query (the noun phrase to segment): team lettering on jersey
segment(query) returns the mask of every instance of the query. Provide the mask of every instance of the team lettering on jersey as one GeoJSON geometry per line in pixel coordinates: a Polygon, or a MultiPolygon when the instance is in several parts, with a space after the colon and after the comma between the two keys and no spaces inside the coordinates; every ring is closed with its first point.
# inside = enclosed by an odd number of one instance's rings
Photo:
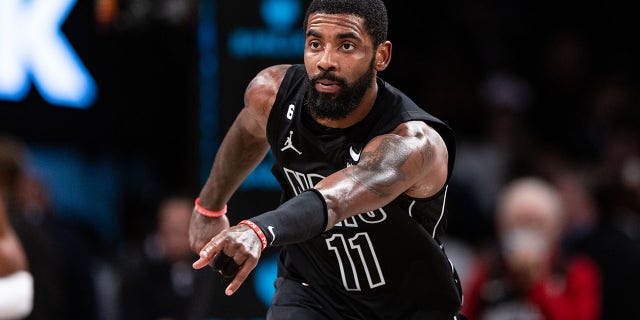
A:
{"type": "MultiPolygon", "coordinates": [[[[320,181],[326,177],[316,173],[303,173],[283,167],[283,172],[286,177],[290,187],[294,194],[297,195],[310,188],[312,188],[320,181]]],[[[383,208],[378,209],[350,217],[336,224],[335,227],[358,227],[360,223],[374,224],[384,222],[387,218],[387,214],[383,208]]]]}
{"type": "MultiPolygon", "coordinates": [[[[361,291],[365,288],[369,290],[385,285],[386,281],[374,247],[369,232],[359,232],[349,237],[341,233],[335,233],[325,240],[328,250],[335,254],[343,286],[346,291],[361,291]]],[[[303,173],[283,167],[283,171],[294,194],[298,195],[305,190],[313,187],[318,182],[325,178],[321,175],[316,173],[303,173]]],[[[381,223],[387,219],[387,214],[382,207],[378,209],[353,216],[335,224],[334,228],[340,227],[347,228],[357,228],[362,223],[370,224],[381,223]]]]}

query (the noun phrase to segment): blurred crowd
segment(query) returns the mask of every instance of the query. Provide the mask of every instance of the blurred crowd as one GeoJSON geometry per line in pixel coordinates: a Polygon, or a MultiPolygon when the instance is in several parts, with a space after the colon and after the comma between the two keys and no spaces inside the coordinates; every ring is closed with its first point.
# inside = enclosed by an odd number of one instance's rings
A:
{"type": "MultiPolygon", "coordinates": [[[[74,219],[60,214],[52,203],[45,183],[28,168],[29,148],[22,140],[13,136],[0,136],[0,218],[7,217],[27,259],[26,269],[33,277],[33,288],[32,307],[23,319],[185,319],[192,309],[196,272],[190,265],[197,257],[190,249],[187,234],[194,201],[191,196],[180,193],[167,194],[155,204],[149,225],[139,234],[140,238],[131,237],[109,249],[97,239],[96,231],[80,219],[74,219]]],[[[0,310],[0,319],[15,319],[15,315],[4,318],[4,310],[0,310]]],[[[0,267],[13,260],[3,259],[0,267]]],[[[0,275],[0,286],[6,284],[2,281],[3,271],[0,275]]],[[[0,249],[7,244],[0,242],[0,249]]]]}
{"type": "MultiPolygon", "coordinates": [[[[394,63],[397,70],[410,70],[408,74],[391,74],[391,82],[405,89],[430,111],[450,123],[458,135],[458,147],[449,200],[448,223],[450,251],[466,286],[466,309],[476,319],[589,319],[640,318],[640,312],[634,308],[631,292],[640,285],[640,277],[636,271],[640,266],[640,128],[639,64],[632,58],[640,53],[637,43],[630,40],[634,22],[625,4],[616,1],[605,5],[585,4],[578,15],[569,3],[521,2],[509,4],[499,1],[488,3],[458,1],[453,4],[432,5],[437,13],[405,12],[409,21],[423,15],[433,18],[420,46],[394,46],[394,63]],[[511,249],[522,237],[509,237],[511,245],[505,245],[501,218],[503,214],[499,196],[509,184],[522,177],[542,179],[559,198],[561,209],[553,210],[523,205],[520,213],[533,215],[532,211],[554,211],[562,220],[555,250],[548,277],[556,280],[525,281],[528,285],[508,288],[500,285],[522,282],[521,273],[509,269],[509,254],[522,254],[511,249]],[[579,277],[591,290],[570,290],[574,275],[571,262],[576,257],[585,258],[598,268],[596,273],[578,268],[579,277]],[[535,294],[541,283],[556,288],[553,302],[545,301],[535,294]],[[568,304],[587,313],[566,315],[559,306],[568,304]],[[597,289],[597,296],[585,299],[589,308],[582,307],[580,294],[597,289]],[[482,274],[488,259],[492,268],[497,274],[482,274]],[[485,310],[472,310],[473,304],[483,299],[485,310]],[[478,279],[484,277],[491,284],[485,288],[478,279]],[[597,27],[588,23],[597,17],[600,22],[597,27]]],[[[530,225],[544,224],[530,216],[530,225]]],[[[555,248],[548,243],[539,246],[555,248]]]]}
{"type": "MultiPolygon", "coordinates": [[[[614,2],[606,6],[585,5],[583,15],[576,14],[569,5],[521,1],[517,6],[500,0],[483,5],[472,0],[430,4],[428,11],[403,9],[404,4],[389,3],[394,56],[390,68],[380,76],[406,92],[429,111],[449,123],[457,133],[458,145],[454,173],[449,190],[446,247],[463,281],[465,297],[464,311],[471,319],[640,319],[640,310],[634,307],[634,290],[640,287],[640,70],[631,34],[633,18],[627,5],[614,2]],[[402,29],[399,15],[408,21],[429,21],[427,30],[402,29]],[[590,25],[593,17],[599,17],[599,26],[590,25]]],[[[153,220],[135,220],[145,226],[131,231],[114,247],[103,247],[91,226],[58,213],[45,183],[29,168],[29,147],[18,137],[3,135],[0,140],[0,177],[3,207],[23,247],[34,285],[33,306],[28,319],[187,319],[201,311],[195,299],[199,274],[189,267],[194,257],[187,244],[188,221],[195,195],[168,192],[126,209],[129,215],[140,209],[153,220]]],[[[147,14],[151,1],[130,1],[130,16],[147,14]]],[[[168,5],[180,1],[164,1],[168,5]]]]}

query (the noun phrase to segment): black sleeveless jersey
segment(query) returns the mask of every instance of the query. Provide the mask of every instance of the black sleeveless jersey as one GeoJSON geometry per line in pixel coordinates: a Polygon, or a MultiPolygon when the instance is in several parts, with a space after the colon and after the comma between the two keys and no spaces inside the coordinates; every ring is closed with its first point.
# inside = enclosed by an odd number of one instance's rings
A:
{"type": "MultiPolygon", "coordinates": [[[[283,246],[280,254],[279,275],[302,282],[316,289],[347,319],[416,319],[429,315],[444,315],[442,319],[452,319],[459,309],[462,297],[458,278],[437,237],[443,226],[447,186],[431,198],[419,199],[401,195],[384,207],[348,218],[317,237],[301,243],[283,246]]],[[[423,120],[440,133],[448,148],[450,178],[455,156],[455,140],[452,130],[443,122],[424,111],[400,91],[378,77],[378,95],[371,111],[362,121],[346,129],[327,128],[314,121],[304,106],[305,93],[309,87],[307,75],[303,65],[294,65],[287,70],[268,120],[267,135],[275,161],[272,171],[283,189],[283,201],[290,199],[329,175],[348,166],[357,164],[364,145],[374,137],[389,132],[401,123],[412,120],[423,120]]]]}

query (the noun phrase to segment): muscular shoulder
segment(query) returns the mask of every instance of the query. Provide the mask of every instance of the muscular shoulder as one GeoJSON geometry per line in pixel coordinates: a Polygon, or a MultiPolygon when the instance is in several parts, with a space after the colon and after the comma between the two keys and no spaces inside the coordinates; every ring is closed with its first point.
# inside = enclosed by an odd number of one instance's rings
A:
{"type": "Polygon", "coordinates": [[[441,138],[437,131],[433,127],[429,126],[426,122],[422,121],[415,120],[413,121],[407,121],[401,123],[391,132],[400,136],[405,137],[420,139],[435,139],[437,140],[441,138]]]}
{"type": "Polygon", "coordinates": [[[399,138],[403,140],[411,146],[413,150],[419,151],[421,150],[431,152],[444,153],[445,157],[447,151],[445,143],[439,133],[432,127],[423,121],[408,121],[400,124],[390,133],[399,136],[399,138]]]}
{"type": "Polygon", "coordinates": [[[423,121],[408,121],[398,125],[391,133],[398,136],[401,141],[411,150],[412,155],[409,159],[413,166],[418,169],[416,173],[421,177],[406,193],[410,196],[421,198],[431,196],[438,192],[446,183],[448,171],[448,151],[444,140],[436,130],[423,121]]]}
{"type": "Polygon", "coordinates": [[[291,65],[282,64],[271,66],[260,71],[251,81],[245,90],[244,101],[245,106],[264,115],[268,115],[275,101],[277,93],[287,71],[291,65]]]}

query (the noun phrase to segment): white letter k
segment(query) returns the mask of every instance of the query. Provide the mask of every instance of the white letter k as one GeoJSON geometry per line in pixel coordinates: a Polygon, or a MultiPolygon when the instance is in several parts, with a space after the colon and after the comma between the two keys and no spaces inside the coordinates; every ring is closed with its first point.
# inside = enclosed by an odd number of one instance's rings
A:
{"type": "Polygon", "coordinates": [[[28,93],[29,85],[28,75],[31,75],[35,85],[44,99],[55,105],[79,108],[86,108],[92,103],[96,95],[96,87],[95,83],[60,29],[68,14],[75,4],[77,0],[34,0],[25,2],[21,0],[3,0],[0,12],[0,98],[5,98],[13,100],[20,100],[28,93]]]}

